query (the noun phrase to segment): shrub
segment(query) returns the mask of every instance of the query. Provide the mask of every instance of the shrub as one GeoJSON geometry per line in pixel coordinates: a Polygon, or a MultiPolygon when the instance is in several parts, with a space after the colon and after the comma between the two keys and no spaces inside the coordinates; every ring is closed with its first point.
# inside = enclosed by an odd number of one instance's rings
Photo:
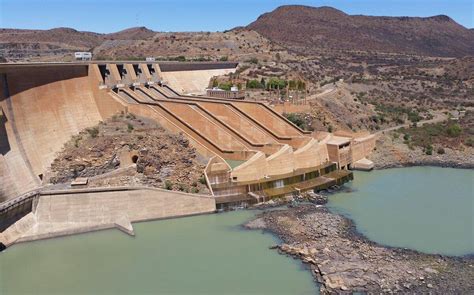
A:
{"type": "Polygon", "coordinates": [[[305,124],[304,120],[297,114],[295,113],[283,113],[284,118],[285,117],[291,122],[301,128],[303,128],[305,124]]]}
{"type": "Polygon", "coordinates": [[[247,61],[248,63],[257,64],[258,64],[258,59],[254,57],[252,58],[251,58],[248,60],[247,61]]]}
{"type": "Polygon", "coordinates": [[[443,147],[439,147],[437,150],[437,153],[440,154],[445,154],[445,151],[443,147]]]}
{"type": "Polygon", "coordinates": [[[202,184],[206,184],[207,183],[206,180],[205,176],[203,175],[199,178],[199,182],[202,184]]]}
{"type": "Polygon", "coordinates": [[[86,130],[92,138],[94,138],[98,136],[99,132],[99,131],[98,127],[94,127],[92,128],[87,128],[86,130]]]}
{"type": "Polygon", "coordinates": [[[168,190],[172,190],[173,183],[169,180],[167,180],[164,182],[164,186],[163,187],[168,190]]]}
{"type": "Polygon", "coordinates": [[[446,131],[448,135],[448,136],[453,137],[457,137],[461,134],[462,130],[461,126],[458,124],[453,124],[449,126],[446,131]]]}
{"type": "Polygon", "coordinates": [[[407,141],[408,141],[410,137],[409,134],[405,133],[403,137],[404,140],[407,141]]]}
{"type": "Polygon", "coordinates": [[[127,130],[128,132],[132,132],[134,128],[132,124],[128,123],[127,126],[127,130]]]}
{"type": "Polygon", "coordinates": [[[229,91],[230,89],[231,91],[232,83],[230,82],[223,82],[225,83],[220,83],[218,86],[220,89],[229,91]]]}
{"type": "Polygon", "coordinates": [[[246,86],[247,88],[252,89],[260,89],[264,88],[264,84],[263,84],[257,80],[249,80],[248,82],[247,80],[246,86]]]}
{"type": "Polygon", "coordinates": [[[429,145],[425,147],[425,153],[428,155],[432,155],[433,151],[433,149],[432,145],[429,145]]]}
{"type": "Polygon", "coordinates": [[[181,183],[177,185],[179,186],[178,187],[179,191],[187,191],[187,189],[186,185],[185,185],[181,183]]]}

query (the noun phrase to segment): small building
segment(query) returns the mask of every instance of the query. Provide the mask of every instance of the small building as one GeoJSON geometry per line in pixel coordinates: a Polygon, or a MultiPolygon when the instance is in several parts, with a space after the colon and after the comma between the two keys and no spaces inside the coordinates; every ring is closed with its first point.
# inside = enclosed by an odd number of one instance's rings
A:
{"type": "Polygon", "coordinates": [[[232,85],[231,90],[224,90],[216,87],[211,89],[207,89],[207,96],[224,99],[236,99],[243,100],[245,97],[245,93],[243,90],[239,90],[237,86],[233,86],[232,85]]]}
{"type": "Polygon", "coordinates": [[[78,60],[91,60],[92,58],[92,53],[90,52],[75,52],[74,55],[75,59],[78,60]]]}

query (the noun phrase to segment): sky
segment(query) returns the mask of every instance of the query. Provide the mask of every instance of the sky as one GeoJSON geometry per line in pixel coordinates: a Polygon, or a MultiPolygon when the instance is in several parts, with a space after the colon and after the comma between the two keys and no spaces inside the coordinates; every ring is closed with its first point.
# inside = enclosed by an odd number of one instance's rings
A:
{"type": "Polygon", "coordinates": [[[430,16],[444,14],[449,16],[462,25],[468,28],[474,28],[474,0],[348,0],[316,1],[304,0],[300,1],[260,0],[201,0],[197,1],[185,0],[139,0],[133,1],[111,0],[0,0],[0,28],[47,29],[58,27],[69,27],[82,31],[90,31],[102,33],[115,32],[129,27],[144,26],[156,31],[220,31],[246,25],[255,20],[259,15],[271,11],[281,5],[298,4],[313,6],[330,6],[341,10],[349,14],[354,14],[394,16],[430,16]]]}

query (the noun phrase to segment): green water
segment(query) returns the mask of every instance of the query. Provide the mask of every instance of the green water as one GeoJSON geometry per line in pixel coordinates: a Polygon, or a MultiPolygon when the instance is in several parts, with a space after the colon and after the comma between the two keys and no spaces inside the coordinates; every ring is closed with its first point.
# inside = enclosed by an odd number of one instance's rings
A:
{"type": "Polygon", "coordinates": [[[368,172],[356,172],[352,183],[346,185],[348,190],[330,196],[328,205],[332,211],[342,213],[355,221],[357,230],[372,240],[386,245],[410,248],[424,252],[451,255],[464,255],[474,253],[474,170],[428,167],[414,167],[368,172]]]}
{"type": "Polygon", "coordinates": [[[273,236],[256,231],[243,230],[239,225],[250,219],[254,213],[250,211],[237,211],[235,212],[134,224],[136,237],[132,238],[116,230],[111,230],[93,233],[15,245],[0,254],[0,294],[259,294],[314,294],[318,292],[309,271],[305,270],[301,263],[267,248],[277,242],[273,236]]]}
{"type": "Polygon", "coordinates": [[[225,160],[233,170],[233,168],[235,168],[245,162],[247,161],[243,160],[233,160],[227,159],[225,160]]]}

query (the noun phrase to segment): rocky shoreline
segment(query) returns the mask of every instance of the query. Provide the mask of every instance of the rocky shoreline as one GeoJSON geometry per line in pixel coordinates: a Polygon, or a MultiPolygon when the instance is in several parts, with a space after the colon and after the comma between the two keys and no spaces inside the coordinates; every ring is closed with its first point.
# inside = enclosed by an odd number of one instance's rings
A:
{"type": "Polygon", "coordinates": [[[407,145],[388,135],[382,135],[377,141],[377,149],[370,155],[370,159],[375,163],[375,169],[382,169],[417,166],[430,166],[456,168],[470,169],[474,169],[474,148],[470,147],[466,147],[461,150],[457,150],[448,148],[444,148],[444,154],[439,154],[435,152],[431,155],[427,155],[421,148],[417,147],[410,149],[407,145]]]}
{"type": "Polygon", "coordinates": [[[305,204],[283,210],[266,211],[260,214],[253,220],[244,225],[248,229],[258,229],[268,231],[278,236],[284,243],[272,247],[281,253],[301,260],[308,265],[311,272],[320,286],[322,294],[332,294],[337,293],[348,294],[354,292],[389,293],[469,294],[474,292],[474,257],[454,257],[426,254],[406,249],[387,247],[370,241],[356,231],[354,224],[351,220],[337,214],[331,213],[325,206],[310,204],[305,204]]]}

